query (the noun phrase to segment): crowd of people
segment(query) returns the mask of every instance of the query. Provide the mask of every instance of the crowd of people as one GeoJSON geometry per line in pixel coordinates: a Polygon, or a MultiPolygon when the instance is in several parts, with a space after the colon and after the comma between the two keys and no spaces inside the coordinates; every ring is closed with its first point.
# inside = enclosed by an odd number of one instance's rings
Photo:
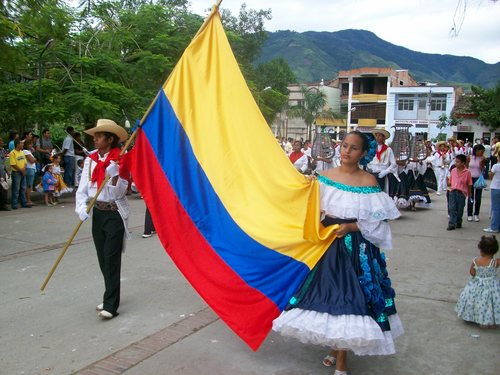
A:
{"type": "MultiPolygon", "coordinates": [[[[297,338],[302,342],[325,345],[333,349],[323,359],[324,366],[335,366],[335,375],[347,374],[346,351],[350,350],[358,355],[391,354],[395,352],[394,339],[404,332],[397,314],[394,301],[395,293],[391,286],[382,250],[391,248],[391,234],[387,220],[399,218],[401,208],[415,211],[417,205],[431,207],[430,189],[438,195],[446,194],[448,211],[447,230],[461,229],[463,212],[467,205],[467,221],[480,222],[481,197],[488,177],[492,179],[490,184],[492,209],[490,226],[482,230],[489,233],[498,233],[500,229],[500,163],[496,163],[500,152],[500,144],[495,137],[491,146],[480,139],[473,145],[452,138],[437,143],[427,142],[419,155],[396,155],[386,141],[390,135],[386,130],[376,128],[370,133],[351,132],[340,142],[332,141],[330,149],[322,152],[309,141],[277,139],[295,168],[302,173],[315,175],[320,184],[322,222],[325,226],[338,224],[337,238],[290,301],[284,312],[274,321],[273,329],[285,336],[297,338]]],[[[458,317],[486,328],[496,327],[500,321],[500,280],[497,274],[500,260],[493,258],[499,249],[495,235],[482,237],[478,245],[480,256],[473,259],[470,269],[471,278],[460,295],[455,308],[458,317]]]]}
{"type": "MultiPolygon", "coordinates": [[[[303,342],[328,346],[332,349],[323,359],[324,366],[335,366],[335,375],[347,375],[347,350],[359,355],[390,355],[396,352],[394,339],[404,332],[395,304],[395,291],[392,287],[383,251],[392,247],[392,238],[389,221],[399,218],[401,209],[413,211],[420,205],[430,207],[429,189],[435,190],[436,195],[446,194],[448,205],[448,230],[461,229],[463,212],[467,203],[467,221],[480,221],[481,195],[487,185],[485,179],[492,176],[490,185],[492,208],[490,225],[484,232],[495,233],[500,232],[500,163],[496,163],[500,152],[500,142],[495,138],[491,147],[480,140],[472,147],[454,139],[425,145],[425,155],[408,157],[403,161],[386,142],[390,135],[386,130],[377,128],[368,134],[356,131],[347,134],[341,142],[331,141],[331,146],[319,152],[311,142],[290,139],[280,143],[295,168],[319,183],[321,220],[323,226],[335,226],[336,238],[293,296],[283,312],[273,323],[273,329],[283,335],[296,338],[303,342]]],[[[117,316],[120,302],[120,283],[121,255],[129,234],[128,225],[129,208],[126,195],[130,185],[130,176],[123,176],[118,164],[121,153],[119,145],[128,138],[127,132],[113,121],[101,119],[94,128],[84,131],[94,138],[95,152],[88,154],[73,129],[69,127],[61,151],[55,153],[48,130],[38,139],[30,132],[21,136],[12,133],[9,143],[10,152],[2,155],[2,186],[8,173],[12,180],[12,208],[31,207],[30,191],[40,181],[47,205],[57,204],[57,197],[65,191],[77,187],[75,211],[81,221],[92,220],[92,234],[105,287],[102,302],[95,307],[101,319],[112,319],[117,316]],[[104,183],[102,192],[90,211],[89,204],[104,183]]],[[[500,262],[494,258],[499,246],[495,236],[483,236],[478,246],[480,256],[473,259],[470,269],[471,279],[459,297],[456,309],[458,316],[465,320],[477,323],[482,327],[495,327],[500,321],[500,282],[496,273],[500,262]]],[[[154,231],[151,215],[147,211],[144,238],[149,238],[154,231]]],[[[8,209],[6,201],[2,199],[0,208],[8,209]]]]}
{"type": "MultiPolygon", "coordinates": [[[[425,140],[425,152],[418,157],[407,154],[405,159],[395,155],[391,147],[385,143],[391,134],[386,129],[376,129],[371,141],[378,144],[372,161],[363,168],[374,175],[380,188],[394,200],[398,208],[416,211],[417,207],[430,207],[431,203],[430,191],[434,191],[437,196],[446,195],[449,212],[447,230],[461,229],[462,225],[462,217],[465,210],[468,222],[479,222],[483,190],[488,189],[486,179],[492,179],[490,188],[492,197],[491,222],[489,228],[484,228],[484,232],[495,233],[500,231],[500,183],[494,177],[500,166],[494,167],[500,152],[500,143],[498,138],[494,137],[490,145],[485,139],[477,139],[474,145],[469,142],[450,138],[446,141],[433,142],[425,140]]],[[[305,141],[281,138],[277,140],[297,170],[307,175],[317,173],[340,165],[340,141],[331,139],[330,152],[317,152],[317,156],[312,154],[313,143],[309,140],[305,141]]]]}
{"type": "Polygon", "coordinates": [[[61,195],[72,191],[78,186],[79,176],[83,166],[83,159],[89,153],[82,144],[81,135],[71,127],[66,127],[66,136],[60,149],[52,141],[50,130],[44,129],[40,137],[32,131],[24,132],[21,136],[15,129],[10,132],[7,147],[5,149],[1,138],[0,141],[0,210],[7,210],[22,208],[30,208],[35,205],[31,198],[32,194],[35,190],[45,195],[45,205],[50,206],[59,204],[61,195]],[[11,199],[9,208],[8,194],[9,187],[11,199]]]}

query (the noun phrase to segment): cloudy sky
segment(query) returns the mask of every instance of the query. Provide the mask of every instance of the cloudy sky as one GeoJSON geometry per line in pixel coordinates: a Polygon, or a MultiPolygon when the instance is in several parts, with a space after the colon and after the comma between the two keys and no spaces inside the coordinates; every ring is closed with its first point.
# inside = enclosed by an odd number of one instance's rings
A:
{"type": "MultiPolygon", "coordinates": [[[[237,14],[243,1],[247,4],[247,9],[271,9],[273,18],[265,24],[268,31],[282,30],[309,31],[335,31],[347,29],[362,29],[374,32],[379,37],[391,43],[421,52],[470,56],[480,59],[488,63],[500,62],[500,1],[482,0],[384,0],[380,1],[370,0],[223,0],[221,6],[230,10],[233,14],[237,14]],[[459,33],[455,37],[451,31],[454,24],[459,33]],[[466,5],[466,12],[462,11],[466,5]]],[[[215,4],[217,0],[191,0],[192,10],[196,13],[206,16],[206,9],[215,4]]]]}

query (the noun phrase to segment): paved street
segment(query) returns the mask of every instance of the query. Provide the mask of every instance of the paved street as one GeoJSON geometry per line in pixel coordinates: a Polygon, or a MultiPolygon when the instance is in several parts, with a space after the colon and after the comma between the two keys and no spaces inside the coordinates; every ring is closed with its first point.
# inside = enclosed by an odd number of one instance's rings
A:
{"type": "MultiPolygon", "coordinates": [[[[328,350],[321,347],[300,344],[271,333],[258,352],[253,352],[217,318],[183,278],[161,246],[156,236],[148,239],[141,238],[145,210],[143,201],[132,195],[131,201],[133,239],[129,241],[123,261],[121,315],[110,321],[102,321],[96,317],[95,305],[101,302],[103,287],[90,233],[90,222],[84,224],[44,292],[40,293],[39,288],[77,222],[73,197],[63,198],[64,203],[55,207],[36,206],[32,208],[0,213],[0,280],[1,284],[0,337],[0,375],[99,374],[154,375],[158,374],[277,375],[333,374],[333,370],[323,367],[321,360],[328,350]]],[[[453,309],[459,293],[466,283],[471,259],[478,254],[476,246],[484,228],[489,225],[490,191],[483,194],[483,203],[480,223],[464,221],[464,229],[446,232],[446,197],[432,195],[433,207],[412,212],[405,211],[401,219],[393,222],[394,250],[387,252],[389,270],[397,295],[397,306],[407,333],[397,341],[398,354],[388,357],[349,357],[349,375],[369,374],[402,375],[423,374],[484,375],[497,374],[500,367],[500,329],[485,330],[457,319],[453,309]]]]}

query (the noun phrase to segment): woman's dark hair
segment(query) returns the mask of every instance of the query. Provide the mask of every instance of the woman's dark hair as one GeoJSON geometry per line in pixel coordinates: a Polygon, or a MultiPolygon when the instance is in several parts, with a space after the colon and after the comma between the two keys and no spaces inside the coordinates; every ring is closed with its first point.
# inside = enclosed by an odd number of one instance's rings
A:
{"type": "Polygon", "coordinates": [[[472,152],[474,156],[478,156],[475,154],[479,151],[485,151],[485,147],[481,144],[477,144],[473,146],[473,152],[472,152]]]}
{"type": "Polygon", "coordinates": [[[349,134],[346,135],[356,135],[361,138],[362,142],[362,151],[368,151],[370,147],[370,141],[367,136],[367,135],[357,130],[347,133],[349,134]]]}
{"type": "Polygon", "coordinates": [[[493,255],[497,253],[499,248],[499,244],[494,235],[490,236],[482,236],[481,239],[478,244],[478,248],[480,249],[483,254],[489,255],[493,255]]]}

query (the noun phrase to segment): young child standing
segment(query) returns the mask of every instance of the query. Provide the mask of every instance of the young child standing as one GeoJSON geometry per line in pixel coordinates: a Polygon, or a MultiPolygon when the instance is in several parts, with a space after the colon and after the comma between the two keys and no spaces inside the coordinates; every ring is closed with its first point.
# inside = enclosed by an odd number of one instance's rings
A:
{"type": "Polygon", "coordinates": [[[54,201],[54,195],[56,183],[57,181],[53,174],[53,166],[49,163],[45,168],[45,172],[42,180],[43,190],[45,194],[45,202],[47,206],[56,205],[54,201]]]}
{"type": "Polygon", "coordinates": [[[472,183],[472,179],[470,171],[465,166],[467,159],[465,155],[460,154],[455,156],[455,167],[450,172],[450,176],[448,182],[449,189],[448,206],[449,220],[447,230],[452,230],[462,227],[462,218],[465,206],[466,197],[471,197],[472,183]]]}
{"type": "Polygon", "coordinates": [[[499,244],[495,236],[482,236],[478,245],[480,256],[473,259],[470,269],[471,278],[461,293],[455,308],[458,316],[466,321],[477,323],[483,328],[493,328],[500,323],[500,279],[497,274],[497,270],[500,264],[500,259],[493,259],[499,248],[499,244]]]}

